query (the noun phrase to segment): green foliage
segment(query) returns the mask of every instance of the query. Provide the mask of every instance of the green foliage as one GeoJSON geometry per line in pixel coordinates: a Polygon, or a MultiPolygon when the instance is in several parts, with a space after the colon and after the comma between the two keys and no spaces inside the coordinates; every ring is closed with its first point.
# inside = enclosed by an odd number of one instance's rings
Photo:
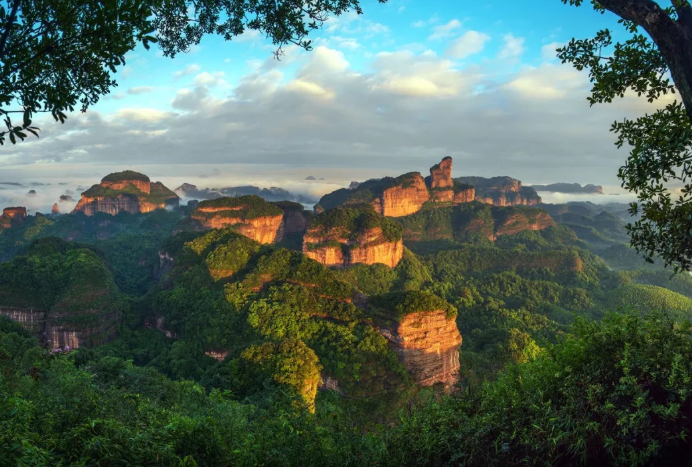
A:
{"type": "Polygon", "coordinates": [[[382,229],[383,237],[388,241],[393,242],[402,239],[402,226],[397,222],[385,217],[374,211],[372,207],[368,205],[359,205],[357,206],[339,207],[328,210],[316,216],[311,222],[309,228],[340,229],[345,229],[344,235],[348,238],[354,239],[359,235],[370,229],[378,228],[382,229]]]}
{"type": "Polygon", "coordinates": [[[385,190],[394,187],[408,188],[414,185],[416,179],[422,176],[419,172],[410,172],[397,177],[385,177],[381,179],[374,179],[368,180],[362,183],[354,190],[346,189],[340,189],[325,195],[320,200],[318,205],[325,210],[329,210],[343,205],[360,204],[369,203],[382,196],[385,190]]]}
{"type": "Polygon", "coordinates": [[[690,448],[691,424],[689,414],[692,397],[692,335],[688,324],[679,326],[665,316],[654,314],[643,318],[627,315],[609,315],[601,323],[578,321],[574,328],[575,335],[542,353],[531,363],[510,367],[496,380],[452,398],[435,403],[404,418],[400,427],[394,429],[388,438],[387,465],[458,465],[460,458],[467,465],[613,465],[672,465],[685,458],[690,448]]]}
{"type": "Polygon", "coordinates": [[[133,180],[141,181],[146,182],[151,182],[148,176],[144,174],[130,170],[126,170],[121,172],[111,173],[102,178],[102,182],[113,182],[133,180]]]}
{"type": "MultiPolygon", "coordinates": [[[[625,164],[617,173],[624,188],[636,194],[639,201],[631,203],[629,212],[633,215],[641,214],[641,218],[627,226],[632,246],[652,260],[657,255],[668,265],[674,266],[676,272],[687,270],[692,266],[692,245],[689,234],[692,223],[690,212],[690,149],[692,145],[692,96],[689,77],[682,64],[690,61],[686,35],[692,25],[692,7],[686,2],[673,2],[673,6],[666,9],[656,3],[645,2],[626,9],[619,0],[595,1],[593,7],[600,12],[608,10],[621,17],[620,22],[624,27],[626,40],[614,43],[611,31],[607,29],[599,31],[593,39],[574,40],[558,50],[558,57],[580,70],[587,69],[593,86],[588,100],[591,104],[608,103],[630,91],[653,102],[670,93],[680,92],[683,101],[670,103],[652,113],[633,120],[627,119],[612,124],[611,130],[618,138],[615,144],[619,148],[626,146],[632,148],[625,164]],[[603,56],[602,49],[613,50],[608,56],[603,56]],[[648,33],[641,34],[640,27],[648,33]]],[[[581,0],[562,0],[572,5],[581,5],[581,0]]]]}
{"type": "Polygon", "coordinates": [[[613,290],[608,293],[608,302],[611,307],[630,307],[645,310],[667,310],[692,312],[692,299],[679,294],[664,288],[652,285],[630,284],[618,288],[613,290]]]}
{"type": "Polygon", "coordinates": [[[244,219],[252,219],[260,217],[276,216],[283,215],[283,211],[274,204],[266,201],[262,198],[256,195],[246,195],[238,197],[226,197],[215,199],[201,201],[194,213],[195,216],[204,217],[212,217],[216,216],[227,217],[238,217],[244,219]],[[212,212],[202,212],[202,208],[228,208],[228,210],[224,210],[212,212]]]}
{"type": "Polygon", "coordinates": [[[374,297],[371,300],[371,304],[379,310],[383,310],[386,317],[399,321],[410,314],[421,312],[428,312],[441,310],[446,312],[446,314],[449,319],[456,317],[457,313],[457,309],[452,305],[443,299],[427,291],[413,290],[414,291],[394,292],[374,297]]]}

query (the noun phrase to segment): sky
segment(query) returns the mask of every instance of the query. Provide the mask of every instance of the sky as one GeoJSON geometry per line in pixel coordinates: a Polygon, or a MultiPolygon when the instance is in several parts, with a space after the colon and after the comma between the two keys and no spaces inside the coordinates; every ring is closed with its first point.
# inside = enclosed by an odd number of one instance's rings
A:
{"type": "Polygon", "coordinates": [[[610,127],[614,121],[638,116],[655,109],[644,100],[630,95],[614,103],[590,107],[586,99],[590,86],[587,75],[556,59],[555,48],[575,38],[591,38],[599,29],[610,28],[616,40],[627,36],[613,15],[596,13],[588,6],[573,8],[557,0],[495,1],[391,0],[385,4],[362,0],[364,15],[348,14],[330,20],[312,36],[314,50],[304,51],[289,45],[280,61],[274,57],[275,47],[259,33],[247,32],[230,42],[209,36],[191,50],[172,59],[162,55],[155,45],[148,51],[141,46],[129,54],[115,76],[119,86],[85,113],[71,113],[63,126],[49,119],[34,120],[41,129],[41,138],[0,147],[0,205],[22,204],[38,210],[51,205],[61,193],[90,186],[112,171],[130,169],[142,172],[174,188],[185,181],[203,187],[242,185],[276,186],[317,196],[356,181],[414,171],[425,173],[444,156],[454,157],[454,175],[513,176],[527,185],[560,182],[603,184],[609,200],[630,198],[620,188],[616,173],[627,157],[626,149],[616,150],[610,127]],[[32,198],[25,197],[30,183],[43,183],[32,198]],[[306,181],[308,175],[325,180],[306,181]],[[20,188],[2,182],[22,183],[20,188]]]}

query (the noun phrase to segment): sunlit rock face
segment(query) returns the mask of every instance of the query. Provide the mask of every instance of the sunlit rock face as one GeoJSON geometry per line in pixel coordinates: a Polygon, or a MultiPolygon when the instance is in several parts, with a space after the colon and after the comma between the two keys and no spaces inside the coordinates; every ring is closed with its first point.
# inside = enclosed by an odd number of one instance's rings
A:
{"type": "Polygon", "coordinates": [[[115,215],[120,212],[137,213],[144,213],[153,211],[157,209],[178,206],[179,202],[179,197],[160,182],[151,182],[146,175],[131,171],[112,173],[104,177],[99,185],[94,185],[88,190],[83,193],[81,198],[73,212],[82,212],[89,216],[101,212],[115,215]]]}
{"type": "Polygon", "coordinates": [[[475,200],[496,206],[513,206],[517,205],[534,206],[541,203],[542,199],[532,187],[523,187],[521,181],[505,176],[488,178],[480,177],[459,177],[455,179],[458,182],[475,186],[475,200]]]}
{"type": "Polygon", "coordinates": [[[321,263],[328,266],[344,267],[356,264],[372,264],[381,263],[393,268],[398,264],[403,255],[402,229],[398,223],[382,216],[369,206],[362,205],[358,207],[340,207],[329,210],[315,217],[303,238],[303,253],[321,263]]]}
{"type": "Polygon", "coordinates": [[[390,217],[398,217],[405,216],[418,211],[430,198],[424,179],[419,173],[415,173],[398,185],[385,189],[380,197],[371,202],[376,211],[385,216],[390,217]]]}
{"type": "Polygon", "coordinates": [[[390,241],[384,238],[381,228],[373,228],[358,234],[354,239],[350,235],[338,229],[311,229],[305,234],[303,251],[307,256],[327,266],[345,267],[360,263],[370,265],[378,263],[384,264],[392,268],[398,264],[403,255],[403,243],[401,239],[390,241]]]}
{"type": "Polygon", "coordinates": [[[406,367],[416,383],[426,387],[440,382],[448,388],[454,385],[458,380],[460,364],[459,359],[459,351],[462,341],[455,319],[447,316],[447,312],[443,310],[411,313],[389,328],[381,329],[381,333],[386,337],[392,348],[406,367]]]}
{"type": "Polygon", "coordinates": [[[451,176],[452,172],[452,157],[445,157],[440,163],[430,168],[430,177],[427,179],[430,185],[431,195],[431,201],[440,202],[455,202],[454,183],[451,176]]]}
{"type": "Polygon", "coordinates": [[[207,228],[217,229],[231,227],[239,233],[260,243],[267,244],[281,241],[284,234],[284,212],[278,207],[255,195],[250,195],[234,198],[230,197],[201,201],[191,215],[191,218],[197,221],[207,228]]]}
{"type": "Polygon", "coordinates": [[[3,209],[3,213],[0,216],[0,228],[9,228],[15,225],[19,225],[26,219],[27,215],[27,211],[25,207],[8,207],[3,209]]]}

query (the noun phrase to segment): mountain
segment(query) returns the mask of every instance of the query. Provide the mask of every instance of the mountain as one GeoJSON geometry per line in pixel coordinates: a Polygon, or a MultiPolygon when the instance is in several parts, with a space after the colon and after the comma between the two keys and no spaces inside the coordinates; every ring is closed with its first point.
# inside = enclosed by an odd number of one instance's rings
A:
{"type": "Polygon", "coordinates": [[[403,255],[402,228],[397,222],[382,216],[373,209],[371,205],[352,205],[353,207],[338,207],[319,214],[311,221],[303,240],[303,251],[307,256],[328,266],[344,267],[360,263],[367,264],[381,263],[393,268],[398,264],[403,255]]]}
{"type": "Polygon", "coordinates": [[[211,199],[215,199],[223,197],[235,197],[251,195],[256,195],[268,201],[289,201],[298,202],[304,204],[314,204],[315,200],[309,196],[301,194],[296,194],[279,187],[262,188],[250,185],[246,186],[235,186],[219,188],[198,188],[195,184],[184,183],[174,190],[178,194],[182,197],[201,200],[211,199]]]}
{"type": "Polygon", "coordinates": [[[552,183],[554,184],[542,185],[531,185],[530,187],[537,191],[553,192],[560,193],[589,194],[602,194],[604,189],[600,186],[589,184],[583,186],[577,183],[552,183]]]}
{"type": "Polygon", "coordinates": [[[23,325],[50,349],[74,349],[79,347],[103,344],[116,337],[121,315],[127,304],[121,297],[103,257],[96,251],[88,246],[63,241],[53,237],[37,241],[31,246],[26,256],[18,256],[9,262],[0,264],[0,316],[5,316],[23,325]]]}
{"type": "Polygon", "coordinates": [[[8,207],[3,209],[3,212],[0,216],[0,229],[9,228],[17,225],[22,223],[26,219],[27,215],[27,211],[25,207],[8,207]]]}
{"type": "Polygon", "coordinates": [[[389,177],[368,180],[361,183],[352,182],[349,188],[340,189],[323,196],[315,207],[317,213],[339,206],[368,203],[378,212],[386,217],[400,217],[410,215],[419,211],[425,206],[444,206],[468,203],[475,200],[498,206],[527,205],[538,205],[542,200],[531,187],[522,187],[520,181],[506,177],[497,177],[490,179],[479,177],[462,177],[452,178],[452,169],[453,161],[451,157],[445,157],[441,162],[430,168],[430,175],[424,178],[419,172],[411,172],[395,178],[389,177]]]}
{"type": "Polygon", "coordinates": [[[260,243],[271,243],[280,241],[283,237],[283,223],[284,211],[277,206],[267,202],[261,197],[254,195],[249,195],[233,198],[225,197],[200,202],[192,213],[191,218],[199,222],[206,228],[222,228],[231,226],[240,233],[260,243]]]}
{"type": "Polygon", "coordinates": [[[519,205],[534,206],[540,204],[542,201],[540,197],[532,187],[523,187],[521,181],[506,176],[487,178],[475,176],[456,177],[457,182],[473,185],[475,188],[475,199],[484,203],[491,204],[497,206],[510,206],[519,205]]]}
{"type": "Polygon", "coordinates": [[[146,175],[132,171],[126,171],[110,174],[103,178],[99,185],[94,185],[83,193],[81,198],[74,210],[83,212],[89,216],[99,212],[103,212],[113,215],[123,211],[131,213],[148,212],[158,209],[177,206],[179,202],[178,196],[167,188],[160,182],[152,183],[146,175]]]}

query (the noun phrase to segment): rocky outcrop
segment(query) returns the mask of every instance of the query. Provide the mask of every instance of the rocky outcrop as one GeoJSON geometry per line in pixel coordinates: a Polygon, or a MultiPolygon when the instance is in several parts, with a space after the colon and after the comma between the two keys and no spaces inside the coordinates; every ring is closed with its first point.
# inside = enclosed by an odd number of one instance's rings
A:
{"type": "Polygon", "coordinates": [[[327,266],[344,267],[360,263],[365,264],[372,264],[381,263],[393,268],[398,264],[403,255],[403,243],[400,224],[385,218],[369,207],[361,208],[336,208],[319,215],[313,220],[303,239],[303,252],[309,257],[327,266]]]}
{"type": "Polygon", "coordinates": [[[379,214],[389,217],[400,217],[416,212],[430,199],[430,194],[422,175],[416,171],[395,178],[389,177],[378,179],[369,180],[359,184],[350,183],[353,188],[338,190],[322,197],[315,209],[317,213],[340,206],[367,204],[371,205],[379,214]]]}
{"type": "Polygon", "coordinates": [[[60,214],[60,211],[57,203],[54,203],[52,207],[51,212],[53,214],[60,214]]]}
{"type": "Polygon", "coordinates": [[[239,233],[260,243],[267,244],[281,241],[284,234],[284,211],[256,195],[249,195],[235,198],[220,198],[213,200],[206,200],[199,203],[191,215],[191,218],[197,221],[207,228],[224,228],[231,227],[239,233]]]}
{"type": "Polygon", "coordinates": [[[382,195],[370,202],[377,212],[384,216],[391,217],[398,217],[405,216],[420,210],[424,203],[430,199],[430,195],[425,184],[425,181],[419,173],[415,173],[408,176],[404,182],[383,190],[382,195]]]}
{"type": "Polygon", "coordinates": [[[494,238],[503,235],[513,235],[523,231],[531,231],[542,230],[555,225],[555,222],[547,212],[541,210],[537,210],[528,216],[523,212],[508,212],[505,216],[500,212],[495,217],[494,238]]]}
{"type": "Polygon", "coordinates": [[[5,316],[14,321],[20,323],[23,327],[36,336],[45,347],[51,349],[75,349],[80,347],[100,345],[113,339],[117,334],[117,321],[120,315],[115,312],[86,324],[71,312],[54,310],[48,312],[32,308],[27,308],[0,306],[0,316],[5,316]]]}
{"type": "Polygon", "coordinates": [[[501,235],[511,235],[528,230],[542,230],[556,224],[548,213],[539,208],[519,206],[497,207],[476,201],[471,203],[464,203],[454,206],[441,207],[434,210],[428,209],[398,220],[404,226],[403,237],[405,241],[423,241],[452,240],[460,242],[475,242],[482,238],[494,241],[501,235]]]}
{"type": "Polygon", "coordinates": [[[445,157],[440,163],[430,168],[430,177],[425,181],[428,181],[431,193],[431,201],[438,202],[443,202],[450,203],[455,201],[454,182],[451,177],[452,169],[452,157],[445,157]]]}
{"type": "Polygon", "coordinates": [[[225,360],[229,353],[227,350],[207,350],[204,354],[215,359],[220,362],[225,360]]]}
{"type": "Polygon", "coordinates": [[[504,176],[491,178],[477,177],[459,177],[454,180],[459,182],[475,186],[475,200],[496,206],[513,206],[517,205],[534,206],[543,202],[534,189],[530,187],[523,187],[521,181],[508,177],[504,176]]]}
{"type": "Polygon", "coordinates": [[[23,223],[27,216],[27,211],[25,207],[9,207],[3,209],[3,212],[0,216],[0,228],[9,228],[16,225],[23,223]]]}
{"type": "Polygon", "coordinates": [[[302,204],[289,201],[282,201],[273,203],[283,211],[283,228],[284,235],[303,234],[306,232],[310,219],[309,215],[305,210],[302,204]]]}
{"type": "Polygon", "coordinates": [[[106,175],[99,185],[95,185],[84,192],[73,212],[82,212],[89,216],[101,212],[115,215],[120,212],[137,213],[144,213],[153,211],[157,209],[178,206],[179,202],[179,197],[160,182],[151,182],[147,176],[136,172],[127,171],[106,175]]]}
{"type": "Polygon", "coordinates": [[[459,350],[461,346],[462,340],[454,318],[449,316],[445,310],[437,310],[411,313],[405,316],[393,325],[379,330],[389,342],[391,347],[408,370],[415,382],[423,386],[429,386],[440,382],[446,387],[451,387],[457,382],[459,369],[459,350]]]}

